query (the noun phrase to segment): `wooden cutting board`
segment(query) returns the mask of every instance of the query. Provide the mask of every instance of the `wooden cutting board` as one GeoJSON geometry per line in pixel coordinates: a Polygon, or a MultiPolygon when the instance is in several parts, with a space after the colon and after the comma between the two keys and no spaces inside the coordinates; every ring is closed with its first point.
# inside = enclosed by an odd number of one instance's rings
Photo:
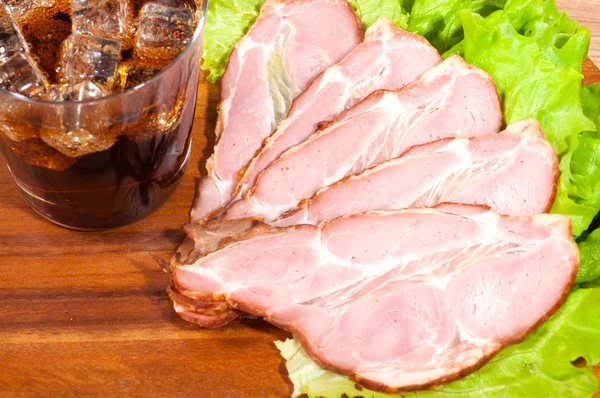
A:
{"type": "MultiPolygon", "coordinates": [[[[0,289],[0,396],[122,396],[269,397],[289,397],[292,390],[282,360],[272,341],[287,338],[288,334],[261,321],[238,321],[220,330],[203,330],[184,321],[175,314],[165,291],[169,279],[151,258],[154,254],[167,260],[183,237],[180,226],[186,222],[194,190],[194,179],[203,167],[202,161],[211,148],[219,92],[217,86],[201,83],[193,137],[193,153],[184,180],[174,196],[157,212],[141,222],[112,231],[93,233],[73,232],[50,224],[32,212],[21,198],[5,167],[0,168],[0,289]]],[[[600,71],[590,61],[585,66],[586,83],[600,81],[600,71]]]]}

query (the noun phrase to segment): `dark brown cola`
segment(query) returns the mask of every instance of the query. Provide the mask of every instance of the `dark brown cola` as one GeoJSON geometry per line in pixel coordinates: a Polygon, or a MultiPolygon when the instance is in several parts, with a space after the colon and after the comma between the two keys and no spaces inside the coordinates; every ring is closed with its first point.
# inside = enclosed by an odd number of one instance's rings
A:
{"type": "Polygon", "coordinates": [[[12,52],[0,60],[0,100],[4,105],[0,110],[0,150],[26,201],[41,215],[58,224],[79,230],[100,230],[124,225],[143,218],[157,209],[168,199],[180,182],[189,153],[197,87],[200,45],[188,49],[196,24],[196,2],[184,0],[141,1],[137,0],[6,0],[7,8],[0,11],[0,45],[12,52]],[[172,65],[168,65],[183,51],[192,53],[172,65]]]}
{"type": "MultiPolygon", "coordinates": [[[[41,215],[59,224],[80,230],[97,230],[125,225],[143,218],[156,210],[168,199],[180,182],[189,152],[193,112],[180,109],[180,119],[165,129],[160,122],[141,119],[137,124],[139,131],[133,125],[123,129],[110,148],[75,158],[67,156],[49,146],[39,137],[16,141],[3,137],[0,141],[0,148],[16,181],[22,190],[24,199],[41,215]]],[[[193,108],[194,102],[190,101],[188,106],[193,108]]]]}

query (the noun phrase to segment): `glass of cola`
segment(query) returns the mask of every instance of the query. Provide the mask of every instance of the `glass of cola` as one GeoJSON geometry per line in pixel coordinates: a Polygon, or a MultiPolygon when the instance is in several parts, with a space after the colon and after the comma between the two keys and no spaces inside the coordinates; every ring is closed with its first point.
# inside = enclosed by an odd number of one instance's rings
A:
{"type": "Polygon", "coordinates": [[[199,73],[206,0],[0,0],[0,147],[10,171],[28,204],[42,216],[59,225],[78,230],[102,230],[128,224],[149,215],[166,201],[178,185],[189,155],[199,73]]]}

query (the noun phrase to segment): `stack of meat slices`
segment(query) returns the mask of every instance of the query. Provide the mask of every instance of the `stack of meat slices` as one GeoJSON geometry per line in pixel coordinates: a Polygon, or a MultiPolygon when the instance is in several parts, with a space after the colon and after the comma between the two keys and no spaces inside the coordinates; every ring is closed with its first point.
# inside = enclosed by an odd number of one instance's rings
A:
{"type": "Polygon", "coordinates": [[[172,284],[168,291],[180,316],[203,327],[219,327],[240,316],[257,316],[294,333],[309,354],[323,367],[352,377],[367,388],[389,392],[419,389],[454,380],[478,368],[502,348],[522,339],[561,306],[577,274],[579,258],[567,217],[546,214],[553,202],[558,171],[556,156],[535,120],[526,120],[501,129],[502,116],[495,86],[488,75],[454,55],[444,61],[425,39],[406,32],[383,18],[368,30],[362,43],[356,43],[363,35],[346,0],[267,0],[255,25],[235,49],[223,82],[217,144],[195,204],[187,239],[171,262],[172,284]],[[309,84],[308,71],[320,74],[309,84]],[[302,64],[307,58],[311,64],[307,70],[302,64]],[[307,88],[290,103],[301,87],[307,88]]]}

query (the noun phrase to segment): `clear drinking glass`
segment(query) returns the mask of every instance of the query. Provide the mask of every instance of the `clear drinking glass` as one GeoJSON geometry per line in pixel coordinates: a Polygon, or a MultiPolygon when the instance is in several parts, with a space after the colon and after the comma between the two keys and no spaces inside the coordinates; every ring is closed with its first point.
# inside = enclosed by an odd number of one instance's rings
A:
{"type": "Polygon", "coordinates": [[[198,25],[190,45],[170,64],[146,82],[126,91],[99,99],[76,102],[45,102],[0,89],[0,149],[4,155],[9,169],[25,200],[35,211],[50,221],[69,228],[81,230],[101,230],[125,225],[145,217],[160,207],[172,194],[181,180],[190,150],[191,140],[190,134],[194,117],[201,56],[203,31],[207,0],[198,0],[198,25]],[[63,139],[68,139],[71,145],[58,152],[63,139]],[[69,152],[74,140],[80,144],[75,151],[69,152]]]}

